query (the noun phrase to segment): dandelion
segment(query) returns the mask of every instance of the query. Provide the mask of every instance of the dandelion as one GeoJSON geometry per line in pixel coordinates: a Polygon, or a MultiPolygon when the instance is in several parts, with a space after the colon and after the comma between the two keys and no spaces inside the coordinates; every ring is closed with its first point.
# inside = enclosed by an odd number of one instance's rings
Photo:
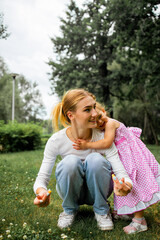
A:
{"type": "Polygon", "coordinates": [[[27,239],[27,235],[25,235],[24,234],[23,239],[27,239]]]}
{"type": "Polygon", "coordinates": [[[8,238],[11,238],[13,236],[9,235],[8,234],[8,238]]]}
{"type": "Polygon", "coordinates": [[[48,233],[51,233],[51,229],[48,229],[48,233]]]}
{"type": "Polygon", "coordinates": [[[25,221],[23,224],[23,227],[26,227],[27,223],[25,221]]]}
{"type": "Polygon", "coordinates": [[[6,233],[7,235],[10,234],[10,230],[6,230],[6,233]]]}
{"type": "Polygon", "coordinates": [[[61,238],[65,239],[66,237],[67,239],[67,235],[63,234],[61,234],[61,238]]]}
{"type": "Polygon", "coordinates": [[[5,219],[2,219],[2,222],[5,222],[5,219]]]}

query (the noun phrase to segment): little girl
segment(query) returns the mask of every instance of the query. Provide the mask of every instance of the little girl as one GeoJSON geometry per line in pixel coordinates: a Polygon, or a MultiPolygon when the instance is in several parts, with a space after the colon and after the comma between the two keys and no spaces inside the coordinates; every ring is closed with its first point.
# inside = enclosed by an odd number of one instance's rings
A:
{"type": "Polygon", "coordinates": [[[103,107],[97,102],[97,109],[98,115],[97,124],[97,128],[104,132],[104,139],[100,140],[96,142],[87,142],[84,140],[79,139],[74,143],[73,147],[78,150],[90,148],[95,149],[100,149],[109,148],[114,141],[119,153],[120,158],[127,172],[133,183],[133,187],[131,192],[126,196],[114,196],[114,210],[120,215],[126,214],[130,214],[134,213],[134,217],[129,225],[123,228],[126,234],[130,234],[148,230],[146,221],[144,217],[144,210],[151,205],[157,203],[160,199],[160,166],[153,155],[148,149],[144,143],[140,139],[141,129],[133,127],[127,127],[122,123],[108,117],[103,107]]]}

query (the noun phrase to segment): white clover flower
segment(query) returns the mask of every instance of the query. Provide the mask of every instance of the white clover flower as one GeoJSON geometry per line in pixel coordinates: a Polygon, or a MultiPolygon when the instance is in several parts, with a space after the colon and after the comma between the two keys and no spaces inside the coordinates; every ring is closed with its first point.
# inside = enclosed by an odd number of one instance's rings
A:
{"type": "Polygon", "coordinates": [[[63,234],[61,234],[61,238],[65,239],[66,237],[67,239],[67,235],[63,234]]]}
{"type": "Polygon", "coordinates": [[[27,239],[27,235],[25,235],[24,234],[23,239],[27,239]]]}
{"type": "Polygon", "coordinates": [[[39,234],[37,234],[36,237],[36,239],[39,239],[39,234]]]}
{"type": "Polygon", "coordinates": [[[2,219],[2,222],[5,222],[5,219],[2,219]]]}
{"type": "Polygon", "coordinates": [[[9,235],[6,237],[10,238],[13,236],[9,235]]]}
{"type": "Polygon", "coordinates": [[[10,230],[6,230],[6,233],[7,235],[10,234],[10,230]]]}
{"type": "Polygon", "coordinates": [[[0,239],[3,239],[3,235],[0,235],[0,239]]]}
{"type": "Polygon", "coordinates": [[[23,203],[24,203],[24,202],[23,198],[20,202],[23,203]]]}
{"type": "Polygon", "coordinates": [[[26,227],[27,223],[25,221],[23,224],[23,227],[26,227]]]}
{"type": "Polygon", "coordinates": [[[13,226],[13,223],[10,223],[10,226],[13,226]]]}
{"type": "Polygon", "coordinates": [[[35,234],[36,233],[35,230],[32,230],[32,233],[35,234]]]}
{"type": "Polygon", "coordinates": [[[51,233],[51,229],[48,229],[48,233],[51,233]]]}
{"type": "Polygon", "coordinates": [[[35,223],[38,225],[39,223],[40,222],[35,223]]]}

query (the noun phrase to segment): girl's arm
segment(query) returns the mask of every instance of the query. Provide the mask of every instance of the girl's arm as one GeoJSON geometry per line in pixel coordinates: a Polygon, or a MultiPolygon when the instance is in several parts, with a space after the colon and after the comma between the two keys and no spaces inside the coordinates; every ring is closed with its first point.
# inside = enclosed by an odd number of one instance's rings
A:
{"type": "Polygon", "coordinates": [[[117,128],[115,120],[109,119],[105,126],[105,128],[104,139],[99,140],[95,142],[88,142],[82,139],[78,139],[78,140],[74,142],[73,146],[76,150],[89,149],[87,148],[96,149],[104,149],[108,148],[112,145],[113,141],[114,141],[116,128],[117,128]]]}

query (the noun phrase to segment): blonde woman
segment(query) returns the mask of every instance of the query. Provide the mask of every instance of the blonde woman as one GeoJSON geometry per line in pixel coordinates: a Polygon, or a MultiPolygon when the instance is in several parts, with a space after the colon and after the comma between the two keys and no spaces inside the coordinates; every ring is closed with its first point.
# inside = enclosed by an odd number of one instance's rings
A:
{"type": "Polygon", "coordinates": [[[62,229],[70,226],[73,222],[76,214],[80,205],[84,204],[93,205],[93,208],[98,226],[101,230],[113,230],[113,224],[109,210],[109,206],[107,200],[112,191],[112,183],[111,174],[112,170],[120,181],[117,180],[114,185],[114,192],[118,195],[126,195],[131,191],[132,183],[121,162],[118,155],[117,150],[114,144],[108,149],[104,150],[90,150],[92,149],[78,151],[72,146],[76,139],[83,139],[89,141],[96,141],[104,138],[104,133],[96,129],[97,124],[96,120],[97,116],[96,107],[96,101],[94,95],[83,89],[74,89],[68,91],[63,97],[61,102],[53,109],[53,123],[55,128],[58,129],[58,119],[65,128],[53,134],[48,141],[45,148],[43,161],[34,185],[34,191],[36,195],[34,202],[34,204],[40,207],[43,207],[48,205],[50,201],[50,195],[48,194],[47,187],[57,155],[61,155],[62,159],[58,164],[56,168],[56,189],[63,202],[62,205],[64,210],[60,215],[58,221],[58,227],[62,229]]]}

